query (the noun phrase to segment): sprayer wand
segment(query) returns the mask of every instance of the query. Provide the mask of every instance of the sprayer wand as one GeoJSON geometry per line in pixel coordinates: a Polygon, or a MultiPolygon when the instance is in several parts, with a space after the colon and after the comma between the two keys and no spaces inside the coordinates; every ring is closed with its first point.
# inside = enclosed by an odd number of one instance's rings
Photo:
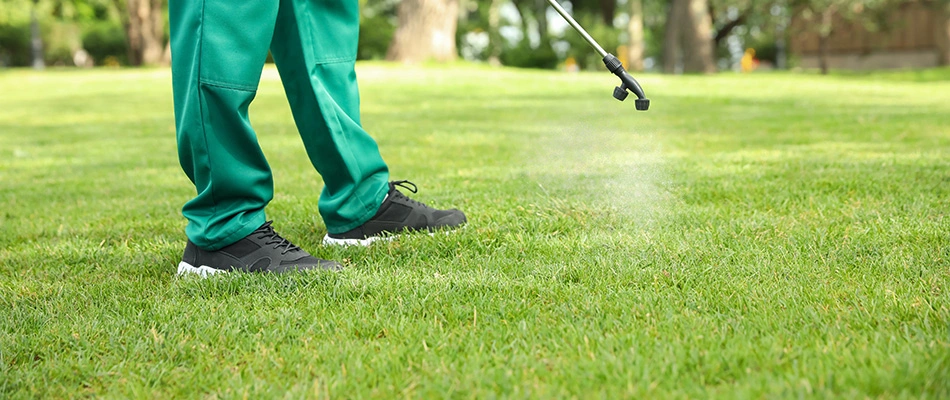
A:
{"type": "Polygon", "coordinates": [[[628,95],[628,90],[632,91],[638,98],[635,101],[635,106],[637,110],[644,111],[649,109],[650,101],[645,96],[643,90],[637,81],[625,71],[621,62],[617,57],[607,52],[587,33],[585,29],[581,26],[558,4],[557,0],[547,0],[551,5],[595,50],[603,59],[603,61],[609,71],[619,77],[622,83],[619,87],[615,87],[613,95],[618,100],[622,101],[626,99],[628,95]]]}

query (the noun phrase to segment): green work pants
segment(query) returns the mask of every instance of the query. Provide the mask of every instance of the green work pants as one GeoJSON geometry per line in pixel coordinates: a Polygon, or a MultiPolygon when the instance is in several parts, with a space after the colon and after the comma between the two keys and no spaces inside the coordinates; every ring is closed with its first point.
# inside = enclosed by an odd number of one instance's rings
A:
{"type": "Polygon", "coordinates": [[[171,0],[169,4],[174,101],[180,165],[196,187],[197,196],[185,204],[182,211],[188,222],[185,234],[199,247],[215,250],[233,243],[254,231],[265,222],[264,208],[273,197],[273,181],[271,171],[249,122],[248,108],[256,92],[269,48],[274,58],[298,129],[311,162],[325,182],[317,207],[330,233],[345,232],[360,225],[373,216],[388,192],[388,169],[381,157],[376,143],[363,129],[360,122],[359,96],[354,68],[359,30],[358,0],[171,0]]]}

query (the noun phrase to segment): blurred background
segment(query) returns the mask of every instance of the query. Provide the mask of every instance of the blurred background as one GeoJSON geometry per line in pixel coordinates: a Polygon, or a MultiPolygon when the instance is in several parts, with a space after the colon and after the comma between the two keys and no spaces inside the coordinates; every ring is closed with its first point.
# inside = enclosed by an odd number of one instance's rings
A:
{"type": "MultiPolygon", "coordinates": [[[[603,47],[624,61],[628,69],[675,73],[711,73],[719,71],[765,71],[775,69],[802,69],[826,72],[833,69],[923,68],[950,64],[950,0],[572,0],[561,2],[603,47]]],[[[555,12],[545,0],[361,0],[362,12],[359,60],[393,60],[405,63],[467,61],[526,68],[577,70],[604,68],[598,56],[555,12]]],[[[0,67],[70,67],[167,65],[169,61],[167,0],[0,0],[0,67]]]]}

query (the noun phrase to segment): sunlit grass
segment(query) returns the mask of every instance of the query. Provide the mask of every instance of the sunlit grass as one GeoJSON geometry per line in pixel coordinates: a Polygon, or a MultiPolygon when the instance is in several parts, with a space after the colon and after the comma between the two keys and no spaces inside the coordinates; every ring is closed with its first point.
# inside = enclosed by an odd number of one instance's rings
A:
{"type": "Polygon", "coordinates": [[[275,175],[277,193],[268,210],[279,231],[318,256],[344,261],[344,273],[283,276],[236,275],[204,281],[173,276],[185,242],[180,207],[195,191],[178,167],[168,70],[3,71],[0,78],[0,397],[398,397],[801,397],[950,397],[950,81],[938,79],[941,69],[910,79],[886,79],[887,74],[832,76],[773,74],[698,76],[637,76],[654,104],[645,114],[611,98],[614,79],[607,73],[574,74],[463,66],[410,68],[384,64],[360,65],[364,125],[378,140],[395,179],[413,179],[422,191],[414,197],[436,206],[463,208],[471,224],[453,235],[412,236],[369,248],[324,248],[319,242],[326,230],[316,211],[321,182],[306,158],[275,71],[267,69],[250,116],[275,175]]]}

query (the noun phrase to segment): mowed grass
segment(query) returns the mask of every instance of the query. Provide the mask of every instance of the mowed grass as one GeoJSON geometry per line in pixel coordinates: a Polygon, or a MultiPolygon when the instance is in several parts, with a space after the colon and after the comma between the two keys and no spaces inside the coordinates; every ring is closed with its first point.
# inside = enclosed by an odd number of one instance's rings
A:
{"type": "Polygon", "coordinates": [[[927,72],[926,79],[888,79],[886,74],[833,76],[777,74],[639,77],[654,105],[648,113],[610,98],[615,79],[606,73],[573,74],[473,67],[417,68],[360,64],[364,126],[376,137],[395,179],[412,179],[422,190],[413,197],[436,206],[463,208],[471,223],[450,235],[412,236],[366,248],[325,248],[319,243],[326,230],[316,211],[321,180],[308,161],[274,70],[266,70],[250,117],[274,171],[277,194],[268,211],[280,232],[318,256],[345,261],[346,271],[279,276],[235,275],[202,280],[174,276],[185,240],[180,208],[195,192],[177,164],[169,70],[5,71],[0,77],[0,397],[419,398],[868,397],[947,398],[950,387],[950,69],[927,72]]]}

